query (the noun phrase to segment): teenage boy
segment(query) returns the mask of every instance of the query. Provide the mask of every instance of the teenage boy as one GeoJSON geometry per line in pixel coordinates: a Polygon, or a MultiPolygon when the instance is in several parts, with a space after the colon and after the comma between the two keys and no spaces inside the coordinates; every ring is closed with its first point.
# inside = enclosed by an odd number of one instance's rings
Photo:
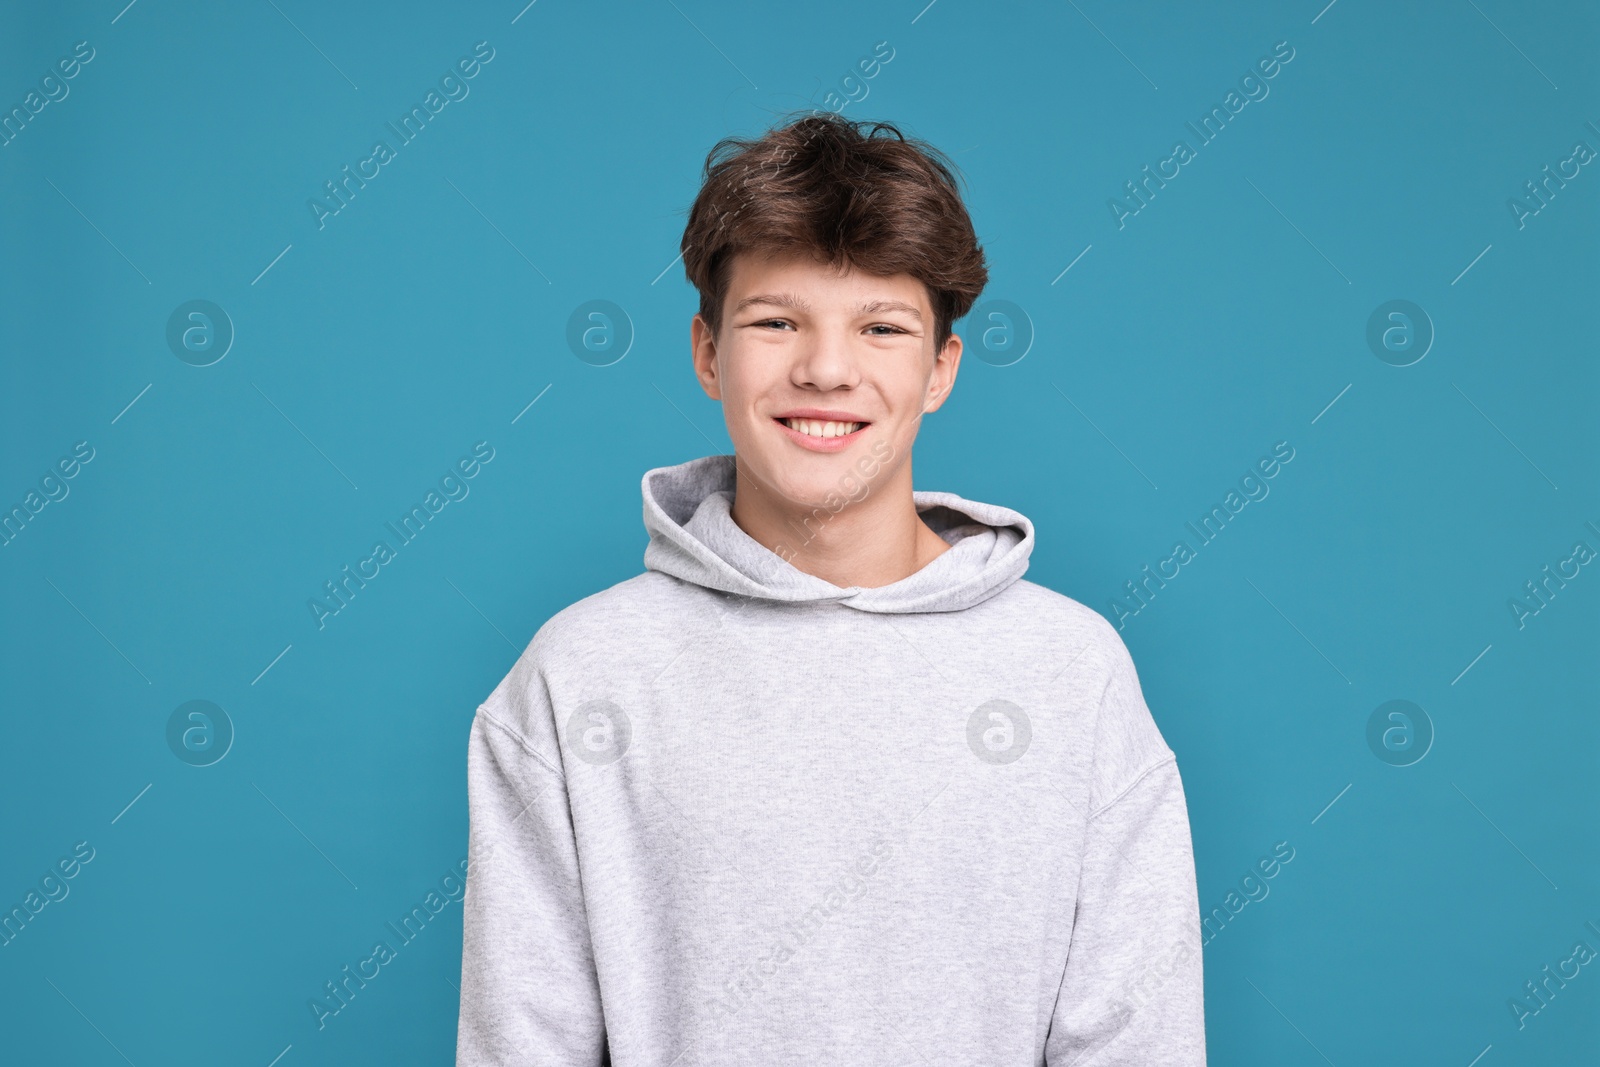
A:
{"type": "Polygon", "coordinates": [[[690,332],[694,367],[705,393],[720,402],[735,452],[649,470],[642,480],[646,570],[553,616],[477,711],[469,737],[470,841],[457,1064],[667,1065],[1204,1065],[1199,913],[1185,797],[1174,756],[1150,716],[1131,657],[1112,625],[1078,602],[1022,578],[1035,540],[1031,521],[1009,508],[912,488],[911,449],[924,414],[940,408],[953,387],[963,343],[952,331],[987,283],[985,261],[947,159],[891,126],[809,115],[751,141],[725,140],[713,149],[681,243],[688,277],[701,294],[690,332]]]}

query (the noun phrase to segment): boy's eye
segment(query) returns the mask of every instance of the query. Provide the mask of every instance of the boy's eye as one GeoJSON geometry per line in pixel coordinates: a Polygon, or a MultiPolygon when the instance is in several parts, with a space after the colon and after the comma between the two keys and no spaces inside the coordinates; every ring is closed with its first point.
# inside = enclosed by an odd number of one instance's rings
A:
{"type": "MultiPolygon", "coordinates": [[[[877,324],[868,327],[869,331],[885,331],[873,333],[876,336],[887,336],[906,333],[904,329],[888,324],[877,324]]],[[[751,324],[758,327],[765,328],[773,327],[780,328],[793,328],[792,324],[782,319],[772,319],[768,320],[761,320],[751,324]]]]}

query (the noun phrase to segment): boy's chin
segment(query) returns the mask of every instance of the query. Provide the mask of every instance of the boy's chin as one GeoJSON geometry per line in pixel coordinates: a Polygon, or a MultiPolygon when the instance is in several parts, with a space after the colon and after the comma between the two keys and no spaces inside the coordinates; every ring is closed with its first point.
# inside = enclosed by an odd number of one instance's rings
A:
{"type": "Polygon", "coordinates": [[[766,495],[792,507],[838,507],[840,501],[857,481],[848,478],[853,469],[853,458],[842,454],[806,454],[795,457],[777,457],[767,454],[754,459],[742,453],[739,462],[741,472],[752,477],[762,486],[766,495]]]}

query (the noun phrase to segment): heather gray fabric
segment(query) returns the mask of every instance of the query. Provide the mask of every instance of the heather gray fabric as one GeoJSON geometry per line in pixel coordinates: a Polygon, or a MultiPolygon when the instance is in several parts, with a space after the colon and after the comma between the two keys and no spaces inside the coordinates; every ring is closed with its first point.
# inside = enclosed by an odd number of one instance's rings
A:
{"type": "Polygon", "coordinates": [[[731,522],[732,456],[709,456],[643,476],[647,571],[569,606],[548,620],[475,714],[468,741],[470,839],[457,1063],[635,1067],[948,1064],[969,1067],[1204,1065],[1202,970],[1198,907],[1185,798],[1176,763],[1146,707],[1133,662],[1114,627],[1084,605],[1022,578],[1035,540],[1031,522],[1015,511],[942,493],[915,493],[923,519],[955,547],[915,574],[881,589],[841,588],[797,570],[731,522]]]}

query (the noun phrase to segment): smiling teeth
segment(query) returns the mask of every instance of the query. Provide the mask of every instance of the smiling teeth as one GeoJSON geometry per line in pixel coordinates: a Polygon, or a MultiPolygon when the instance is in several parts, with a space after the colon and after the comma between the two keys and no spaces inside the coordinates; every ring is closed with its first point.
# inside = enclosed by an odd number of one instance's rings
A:
{"type": "Polygon", "coordinates": [[[858,430],[865,424],[860,422],[842,422],[799,419],[782,419],[783,424],[796,431],[808,436],[828,438],[848,435],[858,430]]]}

